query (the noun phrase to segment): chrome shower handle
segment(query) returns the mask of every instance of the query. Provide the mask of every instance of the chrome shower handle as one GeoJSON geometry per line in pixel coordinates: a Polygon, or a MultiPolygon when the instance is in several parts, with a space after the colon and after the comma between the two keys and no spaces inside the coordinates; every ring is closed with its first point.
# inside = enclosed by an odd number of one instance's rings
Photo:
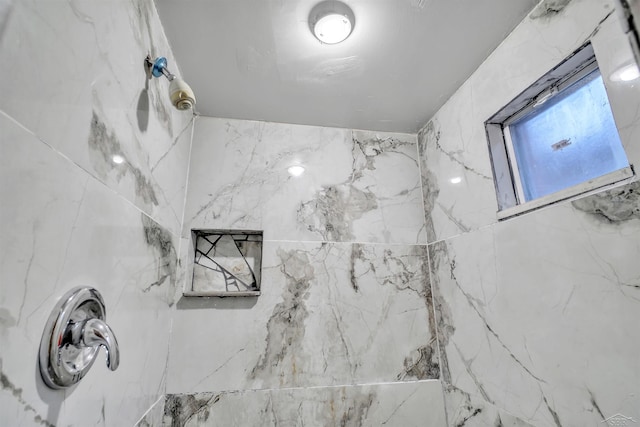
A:
{"type": "Polygon", "coordinates": [[[111,371],[115,371],[119,365],[119,347],[115,335],[112,330],[103,320],[93,318],[87,321],[85,324],[83,331],[82,340],[85,346],[102,346],[105,348],[107,355],[107,366],[111,371]]]}
{"type": "Polygon", "coordinates": [[[55,389],[66,388],[80,381],[92,366],[99,352],[100,346],[104,347],[107,353],[107,365],[110,370],[116,370],[119,365],[119,347],[113,330],[105,323],[106,311],[102,297],[96,289],[88,287],[79,287],[71,290],[58,301],[46,325],[40,345],[39,362],[41,375],[46,385],[55,389]]]}

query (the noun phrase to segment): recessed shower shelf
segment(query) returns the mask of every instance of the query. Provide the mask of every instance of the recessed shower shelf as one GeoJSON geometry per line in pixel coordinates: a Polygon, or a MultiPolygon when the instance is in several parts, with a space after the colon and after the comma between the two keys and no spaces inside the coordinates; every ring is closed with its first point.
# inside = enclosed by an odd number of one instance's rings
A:
{"type": "Polygon", "coordinates": [[[193,250],[192,255],[193,274],[190,289],[185,289],[182,296],[189,297],[252,297],[260,295],[262,248],[262,231],[234,230],[210,230],[194,229],[192,233],[193,250]]]}

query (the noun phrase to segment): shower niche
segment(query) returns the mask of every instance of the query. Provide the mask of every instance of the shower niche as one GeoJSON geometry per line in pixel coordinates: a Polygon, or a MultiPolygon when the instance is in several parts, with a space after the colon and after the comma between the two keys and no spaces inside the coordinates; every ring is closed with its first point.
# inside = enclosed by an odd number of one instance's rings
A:
{"type": "Polygon", "coordinates": [[[187,297],[234,297],[259,296],[260,292],[263,231],[229,230],[215,230],[193,229],[192,234],[192,241],[193,247],[191,263],[193,267],[191,286],[182,293],[187,297]]]}

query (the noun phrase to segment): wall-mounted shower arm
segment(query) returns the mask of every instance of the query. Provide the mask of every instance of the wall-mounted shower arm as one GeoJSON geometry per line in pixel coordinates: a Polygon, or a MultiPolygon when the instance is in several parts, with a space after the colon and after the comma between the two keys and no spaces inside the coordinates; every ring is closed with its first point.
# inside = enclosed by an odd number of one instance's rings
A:
{"type": "Polygon", "coordinates": [[[159,57],[154,60],[148,55],[145,59],[145,63],[149,68],[153,77],[159,77],[163,75],[170,81],[174,80],[177,77],[167,69],[167,59],[164,57],[159,57]]]}
{"type": "Polygon", "coordinates": [[[164,57],[157,57],[154,61],[149,54],[145,59],[145,63],[147,67],[147,72],[149,79],[163,75],[171,82],[169,89],[169,96],[173,105],[180,110],[185,110],[193,108],[196,102],[195,96],[192,90],[185,81],[177,77],[167,69],[167,59],[164,57]]]}

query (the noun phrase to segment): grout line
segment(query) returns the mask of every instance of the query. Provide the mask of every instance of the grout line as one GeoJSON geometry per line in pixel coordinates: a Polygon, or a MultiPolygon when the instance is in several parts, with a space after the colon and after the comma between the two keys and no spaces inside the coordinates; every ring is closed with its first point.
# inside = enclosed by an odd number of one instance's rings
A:
{"type": "Polygon", "coordinates": [[[380,242],[354,241],[339,241],[317,240],[300,240],[278,239],[263,239],[262,242],[265,243],[283,243],[316,244],[355,245],[356,244],[376,246],[414,246],[419,247],[428,246],[427,243],[412,243],[394,242],[390,243],[380,242]]]}
{"type": "Polygon", "coordinates": [[[300,386],[296,387],[270,388],[255,388],[241,389],[219,390],[208,392],[192,391],[184,393],[168,393],[173,395],[178,394],[213,393],[236,393],[255,392],[278,391],[312,390],[323,389],[331,389],[353,387],[389,386],[413,385],[417,385],[431,383],[441,383],[441,379],[424,379],[426,380],[403,381],[376,382],[368,383],[341,384],[329,385],[300,386]]]}
{"type": "Polygon", "coordinates": [[[167,226],[143,210],[133,202],[93,174],[93,173],[47,142],[43,140],[40,136],[26,127],[20,122],[0,109],[0,113],[14,123],[19,127],[31,135],[37,140],[59,156],[86,174],[88,178],[100,184],[130,206],[144,215],[170,233],[175,237],[180,238],[182,233],[176,233],[167,226]]]}
{"type": "MultiPolygon", "coordinates": [[[[189,147],[189,152],[186,177],[185,178],[185,187],[183,204],[182,209],[182,216],[180,226],[180,233],[177,257],[177,261],[180,265],[182,255],[183,245],[185,239],[182,237],[184,225],[188,192],[188,188],[190,179],[191,159],[193,144],[193,140],[195,125],[197,117],[194,116],[191,122],[191,131],[189,147]]],[[[170,326],[167,332],[168,336],[167,353],[165,361],[164,380],[164,395],[166,397],[169,380],[169,368],[171,357],[172,340],[175,317],[175,312],[177,309],[177,302],[171,306],[170,326]]],[[[176,283],[171,298],[172,302],[176,298],[181,299],[186,289],[186,284],[189,280],[186,274],[187,268],[186,264],[179,267],[183,272],[180,284],[176,283]],[[182,290],[177,294],[178,287],[182,290]]]]}
{"type": "MultiPolygon", "coordinates": [[[[425,204],[424,189],[422,177],[422,164],[420,154],[420,142],[419,131],[416,147],[418,154],[418,167],[420,175],[420,184],[422,196],[423,215],[425,230],[427,254],[427,259],[428,277],[431,294],[431,307],[427,307],[427,309],[432,311],[434,324],[432,329],[435,333],[435,337],[437,352],[439,372],[439,377],[444,408],[445,424],[449,426],[449,415],[446,406],[446,401],[445,388],[443,384],[444,378],[440,338],[438,328],[438,314],[435,308],[435,302],[436,296],[434,288],[434,283],[431,260],[432,256],[430,247],[434,242],[429,242],[427,222],[428,222],[426,208],[425,204]]],[[[426,327],[430,329],[431,324],[426,327]]]]}
{"type": "MultiPolygon", "coordinates": [[[[258,123],[267,125],[299,127],[306,128],[317,128],[350,132],[365,132],[375,134],[384,134],[410,136],[416,136],[418,132],[405,130],[386,130],[366,129],[338,126],[340,125],[317,125],[300,123],[282,122],[257,119],[244,119],[231,117],[217,116],[209,116],[196,113],[196,115],[207,119],[226,121],[258,123]]],[[[418,129],[418,131],[422,129],[428,121],[418,129]]]]}
{"type": "MultiPolygon", "coordinates": [[[[181,222],[179,227],[180,231],[178,254],[178,261],[182,255],[183,240],[187,239],[191,233],[186,234],[184,229],[186,210],[186,206],[188,198],[188,192],[190,180],[191,165],[191,161],[193,146],[193,141],[197,117],[193,117],[191,123],[191,131],[189,147],[189,152],[185,182],[184,200],[183,201],[181,222]]],[[[182,291],[185,292],[185,285],[188,279],[185,278],[182,284],[182,291]]],[[[186,266],[182,266],[183,270],[186,266]]]]}
{"type": "Polygon", "coordinates": [[[425,244],[429,245],[429,239],[426,214],[425,197],[424,191],[422,170],[421,159],[419,145],[419,133],[416,139],[416,148],[418,164],[419,182],[421,195],[422,215],[423,223],[425,238],[425,244]]]}
{"type": "Polygon", "coordinates": [[[133,426],[137,426],[155,407],[160,401],[165,399],[166,395],[167,394],[163,394],[158,397],[158,398],[145,412],[140,418],[133,426]]]}

